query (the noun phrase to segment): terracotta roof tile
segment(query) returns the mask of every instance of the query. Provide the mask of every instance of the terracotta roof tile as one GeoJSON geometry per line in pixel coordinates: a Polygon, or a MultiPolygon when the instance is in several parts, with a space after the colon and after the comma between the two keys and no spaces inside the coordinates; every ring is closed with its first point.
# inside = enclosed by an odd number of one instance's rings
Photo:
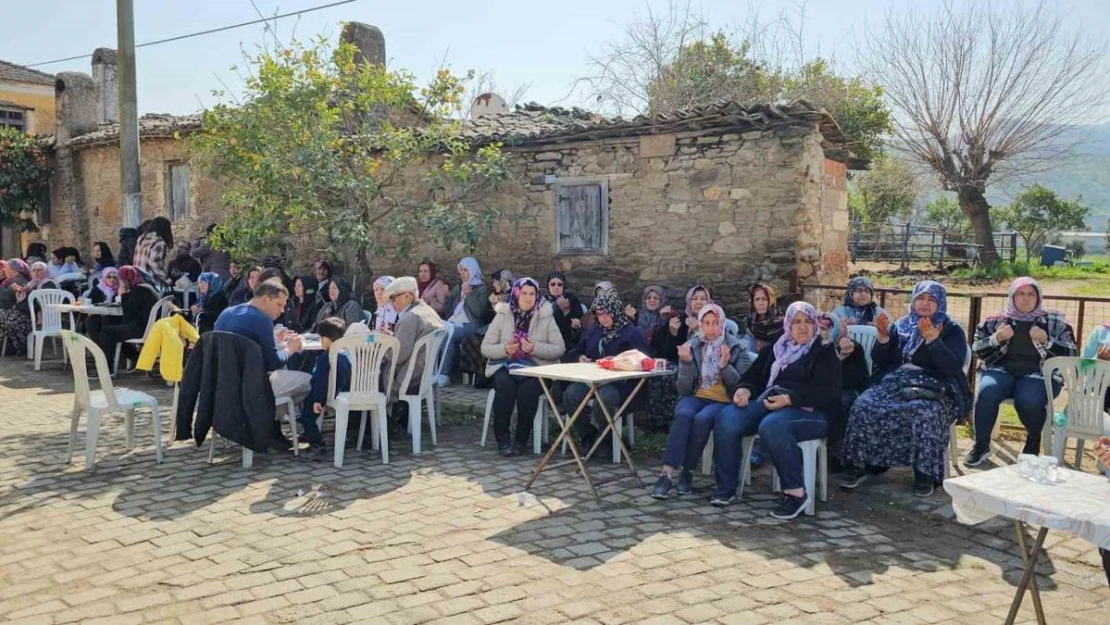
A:
{"type": "Polygon", "coordinates": [[[0,81],[4,81],[25,83],[54,86],[55,78],[53,75],[19,65],[0,60],[0,81]]]}

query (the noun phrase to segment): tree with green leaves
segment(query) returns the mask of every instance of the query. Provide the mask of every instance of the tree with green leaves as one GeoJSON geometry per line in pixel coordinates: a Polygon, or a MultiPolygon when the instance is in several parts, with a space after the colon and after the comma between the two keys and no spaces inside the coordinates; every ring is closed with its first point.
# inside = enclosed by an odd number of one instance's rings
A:
{"type": "Polygon", "coordinates": [[[231,210],[214,233],[214,244],[237,258],[254,259],[292,249],[317,249],[352,264],[368,265],[371,257],[388,250],[401,255],[408,254],[416,240],[432,241],[449,249],[454,245],[472,249],[492,227],[499,212],[494,203],[477,201],[508,177],[507,159],[497,144],[474,146],[463,136],[457,115],[467,80],[441,69],[427,86],[418,87],[412,74],[356,61],[356,48],[345,42],[334,48],[322,39],[308,45],[294,42],[283,50],[265,51],[251,58],[241,102],[220,104],[203,112],[203,130],[191,138],[192,149],[202,162],[226,183],[223,200],[231,210]]]}
{"type": "Polygon", "coordinates": [[[43,195],[48,192],[50,168],[48,159],[38,138],[8,126],[0,126],[0,226],[17,226],[19,230],[32,232],[38,230],[34,217],[43,195]]]}
{"type": "Polygon", "coordinates": [[[887,225],[895,218],[908,218],[917,200],[920,190],[916,176],[906,162],[890,156],[883,156],[874,161],[870,170],[862,172],[854,178],[849,198],[849,208],[851,217],[857,220],[865,227],[879,227],[887,225]]]}
{"type": "Polygon", "coordinates": [[[1025,246],[1027,263],[1035,252],[1042,249],[1049,237],[1060,232],[1072,230],[1081,231],[1086,230],[1085,220],[1092,210],[1083,203],[1081,197],[1071,200],[1059,198],[1053,191],[1039,184],[1034,184],[1023,189],[1010,205],[1002,208],[999,212],[999,218],[1021,237],[1025,246]]]}
{"type": "Polygon", "coordinates": [[[948,195],[941,195],[925,206],[924,220],[928,225],[945,230],[952,234],[962,235],[969,234],[972,230],[971,223],[963,212],[958,202],[954,200],[948,195]]]}

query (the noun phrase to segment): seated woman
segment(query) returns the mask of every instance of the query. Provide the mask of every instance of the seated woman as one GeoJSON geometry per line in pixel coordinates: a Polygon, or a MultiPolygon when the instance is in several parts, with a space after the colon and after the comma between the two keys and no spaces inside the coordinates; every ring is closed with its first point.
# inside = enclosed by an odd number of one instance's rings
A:
{"type": "Polygon", "coordinates": [[[334,272],[331,263],[325,260],[318,260],[314,265],[314,276],[317,280],[318,286],[317,296],[322,307],[326,302],[329,288],[329,284],[334,272]]]}
{"type": "Polygon", "coordinates": [[[450,293],[450,289],[446,282],[438,277],[438,269],[435,263],[426,259],[418,267],[417,278],[419,298],[429,305],[441,318],[447,313],[447,301],[450,293]]]}
{"type": "Polygon", "coordinates": [[[972,348],[979,360],[980,374],[974,408],[975,444],[965,460],[966,466],[977,466],[991,456],[990,444],[1000,405],[1006,399],[1013,399],[1015,409],[1026,432],[1023,454],[1039,455],[1042,430],[1048,417],[1045,381],[1041,372],[1044,361],[1055,356],[1073,356],[1077,354],[1076,340],[1062,312],[1044,310],[1042,292],[1038,283],[1030,277],[1021,277],[1011,282],[1005,311],[984,320],[976,329],[972,348]]]}
{"type": "Polygon", "coordinates": [[[0,310],[5,310],[14,307],[18,300],[18,294],[21,289],[31,278],[31,268],[23,259],[13,258],[6,261],[0,261],[0,300],[0,310]]]}
{"type": "Polygon", "coordinates": [[[656,331],[666,324],[672,312],[669,305],[665,305],[666,295],[665,289],[661,286],[649,286],[644,289],[641,300],[641,307],[635,316],[635,324],[644,336],[645,342],[651,344],[656,331]]]}
{"type": "MultiPolygon", "coordinates": [[[[607,292],[597,296],[590,307],[596,322],[582,335],[576,346],[565,355],[568,362],[592,362],[605,357],[618,355],[625,351],[635,349],[646,352],[647,347],[640,332],[623,313],[624,305],[615,293],[607,292]]],[[[595,400],[592,411],[592,420],[590,414],[582,414],[576,422],[576,433],[580,436],[585,453],[592,447],[599,433],[598,427],[605,427],[607,423],[601,406],[595,400]]],[[[635,388],[636,382],[617,382],[599,387],[596,394],[604,403],[609,414],[613,415],[635,388]]],[[[566,388],[562,397],[563,410],[569,415],[573,415],[590,390],[584,383],[573,383],[566,388]]]]}
{"type": "Polygon", "coordinates": [[[178,241],[175,250],[175,257],[168,263],[167,272],[169,281],[179,288],[185,288],[198,280],[202,271],[201,264],[190,255],[191,247],[189,241],[178,241]]]}
{"type": "Polygon", "coordinates": [[[509,269],[500,269],[491,274],[491,287],[490,302],[491,306],[495,306],[498,303],[507,303],[515,278],[514,274],[509,269]]]}
{"type": "Polygon", "coordinates": [[[558,327],[566,349],[571,349],[576,344],[581,330],[583,313],[581,302],[569,289],[566,277],[563,272],[556,270],[547,275],[547,285],[548,289],[544,296],[547,301],[552,304],[554,322],[558,327]]]}
{"type": "MultiPolygon", "coordinates": [[[[16,354],[26,353],[27,347],[27,337],[33,329],[31,319],[28,296],[36,289],[43,288],[50,278],[47,265],[43,262],[36,262],[30,268],[30,281],[24,281],[14,280],[8,285],[15,298],[15,302],[13,306],[0,310],[0,343],[7,339],[9,350],[16,354]]],[[[23,276],[17,265],[16,270],[17,275],[23,276]]],[[[10,266],[17,259],[8,262],[10,266]]]]}
{"type": "MultiPolygon", "coordinates": [[[[112,317],[113,321],[120,320],[112,325],[106,325],[102,328],[99,344],[107,359],[109,368],[114,367],[114,357],[116,346],[129,339],[141,338],[145,332],[151,310],[159,299],[151,289],[139,286],[144,280],[135,266],[125,265],[118,270],[120,282],[119,293],[122,305],[123,317],[112,317]]],[[[137,360],[137,352],[128,344],[124,344],[120,359],[126,358],[132,361],[137,360]]]]}
{"type": "Polygon", "coordinates": [[[510,375],[510,371],[517,368],[557,363],[566,350],[562,337],[554,321],[552,305],[539,297],[539,284],[531,278],[517,279],[512,287],[508,304],[499,304],[495,307],[496,315],[489,327],[481,344],[482,354],[488,359],[486,375],[492,378],[495,390],[493,407],[494,429],[499,453],[504,457],[523,453],[530,446],[534,418],[542,392],[541,386],[537,378],[510,375]],[[515,438],[511,435],[510,428],[514,406],[517,414],[517,424],[515,438]]]}
{"type": "Polygon", "coordinates": [[[794,518],[803,511],[815,493],[805,491],[801,452],[798,442],[826,437],[828,429],[828,416],[839,408],[841,389],[841,369],[835,346],[822,340],[818,331],[817,311],[809,304],[803,301],[789,305],[783,321],[784,333],[775,343],[764,346],[754,363],[742,377],[730,405],[718,413],[714,428],[714,458],[716,469],[717,489],[713,499],[714,505],[725,505],[734,499],[739,480],[743,438],[758,434],[779,475],[783,497],[771,516],[787,520],[794,518]]]}
{"type": "Polygon", "coordinates": [[[111,249],[107,243],[102,241],[98,241],[93,245],[92,258],[94,264],[93,271],[98,273],[109,267],[114,268],[116,263],[111,249]]]}
{"type": "Polygon", "coordinates": [[[888,314],[877,317],[878,340],[873,350],[874,382],[857,400],[850,411],[844,446],[844,457],[851,464],[841,488],[854,489],[871,475],[899,466],[912,466],[914,473],[913,494],[922,497],[930,496],[945,476],[945,455],[951,423],[967,414],[971,406],[971,394],[963,368],[968,348],[963,328],[947,316],[946,289],[935,281],[921,281],[913,288],[909,312],[896,321],[892,333],[886,322],[888,314]]]}
{"type": "Polygon", "coordinates": [[[245,303],[252,299],[254,290],[260,282],[260,277],[263,271],[261,267],[256,266],[249,269],[245,278],[240,283],[232,293],[228,299],[230,307],[245,303]]]}
{"type": "Polygon", "coordinates": [[[46,244],[40,241],[36,241],[28,244],[25,254],[24,259],[29,265],[35,262],[46,262],[49,258],[46,244]]]}
{"type": "Polygon", "coordinates": [[[48,268],[49,277],[53,278],[64,275],[80,272],[80,268],[70,254],[71,247],[60,247],[51,252],[48,268]]]}
{"type": "Polygon", "coordinates": [[[228,307],[227,299],[222,290],[222,278],[214,272],[203,272],[198,277],[200,296],[197,303],[192,306],[192,312],[196,321],[198,332],[202,334],[212,330],[217,319],[222,311],[228,307]]]}
{"type": "Polygon", "coordinates": [[[714,303],[708,288],[700,283],[688,289],[685,299],[685,308],[682,314],[670,317],[665,330],[661,329],[654,334],[651,346],[655,356],[673,362],[678,362],[678,348],[687,342],[690,337],[698,331],[698,315],[704,306],[714,303]]]}
{"type": "Polygon", "coordinates": [[[373,284],[374,295],[377,306],[373,316],[373,330],[376,332],[391,332],[397,321],[398,314],[390,302],[389,296],[386,292],[386,288],[395,281],[395,277],[386,275],[378,278],[373,284]]]}
{"type": "Polygon", "coordinates": [[[167,218],[158,216],[140,226],[140,230],[133,257],[133,266],[150,277],[153,283],[159,287],[170,283],[167,268],[167,252],[174,247],[174,241],[171,224],[167,218]]]}
{"type": "Polygon", "coordinates": [[[818,314],[818,325],[823,341],[835,346],[842,369],[841,376],[841,400],[839,409],[827,415],[829,427],[827,441],[830,458],[830,472],[837,473],[842,472],[842,444],[849,412],[854,401],[870,384],[870,375],[865,354],[862,346],[847,335],[845,327],[841,325],[841,318],[830,312],[823,312],[818,314]]]}
{"type": "MultiPolygon", "coordinates": [[[[88,301],[94,305],[106,305],[115,302],[119,294],[119,288],[120,282],[117,269],[113,267],[107,267],[102,270],[94,288],[89,292],[88,301]]],[[[101,330],[103,326],[104,319],[103,315],[88,315],[85,320],[86,335],[95,343],[99,343],[101,330]]]]}
{"type": "Polygon", "coordinates": [[[289,303],[287,307],[286,314],[289,322],[288,327],[294,331],[300,333],[310,332],[313,327],[320,305],[317,296],[318,283],[313,275],[303,275],[295,278],[293,292],[288,299],[289,303]]]}
{"type": "Polygon", "coordinates": [[[317,322],[330,317],[340,317],[348,325],[361,321],[363,317],[363,310],[360,304],[351,297],[351,286],[344,277],[333,277],[329,282],[327,302],[317,312],[317,322]]]}
{"type": "Polygon", "coordinates": [[[858,276],[849,280],[842,305],[836,308],[833,313],[842,319],[846,325],[875,325],[879,317],[888,314],[874,300],[874,288],[868,277],[858,276]]]}
{"type": "Polygon", "coordinates": [[[494,314],[490,301],[491,290],[485,285],[478,262],[472,256],[461,259],[457,268],[461,279],[460,285],[452,289],[448,299],[447,310],[451,312],[445,321],[453,326],[453,333],[446,346],[440,369],[437,373],[436,382],[438,386],[449,386],[450,377],[459,356],[460,346],[467,339],[477,336],[483,336],[494,314]]]}
{"type": "Polygon", "coordinates": [[[783,334],[783,316],[778,307],[775,290],[769,285],[758,282],[749,287],[749,304],[748,313],[745,323],[745,330],[748,341],[748,348],[756,353],[760,352],[766,345],[775,343],[783,334]]]}
{"type": "MultiPolygon", "coordinates": [[[[676,386],[681,399],[677,403],[662,461],[663,465],[661,473],[653,488],[652,496],[657,499],[667,499],[673,487],[678,496],[692,493],[692,473],[700,459],[719,412],[730,404],[732,396],[738,389],[742,376],[752,364],[752,360],[742,341],[724,331],[725,316],[723,310],[715,304],[703,306],[699,313],[699,332],[679,348],[679,363],[676,386]],[[676,474],[678,483],[675,488],[676,474]]],[[[731,497],[721,498],[713,497],[712,505],[726,505],[731,502],[731,497]]]]}

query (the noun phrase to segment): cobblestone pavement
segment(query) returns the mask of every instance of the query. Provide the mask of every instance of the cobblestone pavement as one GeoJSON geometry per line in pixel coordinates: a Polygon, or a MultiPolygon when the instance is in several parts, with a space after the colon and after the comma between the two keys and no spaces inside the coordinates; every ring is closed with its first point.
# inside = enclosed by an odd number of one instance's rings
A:
{"type": "MultiPolygon", "coordinates": [[[[179,443],[156,465],[149,417],[137,418],[137,449],[127,454],[121,417],[111,417],[102,428],[96,472],[64,464],[72,382],[54,360],[36,374],[23,358],[0,359],[0,621],[8,623],[389,623],[620,623],[825,624],[1001,623],[1021,567],[1011,527],[1000,522],[969,529],[950,521],[943,492],[926,502],[907,498],[908,476],[896,474],[860,495],[832,491],[816,517],[785,524],[770,518],[769,476],[760,473],[744,501],[722,511],[707,506],[709,479],[698,475],[696,496],[658,503],[630,480],[602,485],[603,503],[597,504],[569,468],[541,476],[530,497],[519,495],[534,458],[504,459],[478,447],[479,424],[443,427],[439,447],[413,457],[406,442],[396,440],[388,467],[375,454],[350,451],[343,470],[325,464],[303,465],[287,457],[256,457],[254,468],[241,469],[236,448],[222,449],[216,464],[206,465],[207,450],[179,443]]],[[[1050,533],[1048,557],[1037,576],[1051,623],[1100,624],[1110,622],[1110,596],[1090,544],[1050,533]]],[[[169,399],[167,388],[131,375],[121,382],[169,399]]],[[[451,391],[446,400],[481,404],[482,393],[451,391]]],[[[600,461],[592,469],[597,477],[617,477],[621,472],[600,461]]],[[[1027,599],[1020,621],[1033,622],[1032,603],[1027,599]]],[[[649,485],[654,471],[646,465],[640,474],[649,485]]]]}

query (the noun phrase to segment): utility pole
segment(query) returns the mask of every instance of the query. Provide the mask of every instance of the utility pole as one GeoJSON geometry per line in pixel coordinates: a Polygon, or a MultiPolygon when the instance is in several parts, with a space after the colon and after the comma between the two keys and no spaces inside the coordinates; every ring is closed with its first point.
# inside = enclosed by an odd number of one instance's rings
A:
{"type": "Polygon", "coordinates": [[[138,124],[133,0],[117,0],[117,27],[119,71],[119,127],[121,185],[123,201],[123,227],[137,228],[141,221],[141,195],[138,124]]]}

